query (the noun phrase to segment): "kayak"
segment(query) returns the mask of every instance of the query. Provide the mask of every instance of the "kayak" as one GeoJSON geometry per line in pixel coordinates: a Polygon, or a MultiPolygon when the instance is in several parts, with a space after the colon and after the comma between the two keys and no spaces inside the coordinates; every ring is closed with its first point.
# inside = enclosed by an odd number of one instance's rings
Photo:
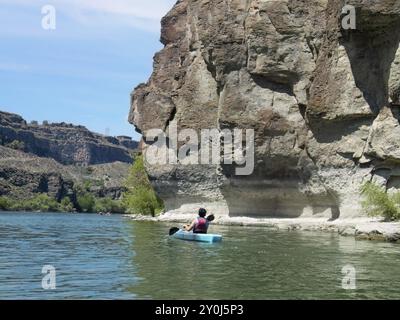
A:
{"type": "Polygon", "coordinates": [[[194,234],[194,233],[181,230],[180,230],[172,235],[175,238],[188,241],[193,241],[211,243],[220,242],[222,241],[222,237],[221,235],[213,234],[194,234]]]}

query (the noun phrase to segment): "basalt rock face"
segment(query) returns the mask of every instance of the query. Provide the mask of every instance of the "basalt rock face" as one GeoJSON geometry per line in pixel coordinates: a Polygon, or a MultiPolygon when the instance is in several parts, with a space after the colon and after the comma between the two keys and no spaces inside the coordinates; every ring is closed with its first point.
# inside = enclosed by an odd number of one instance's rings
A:
{"type": "Polygon", "coordinates": [[[67,165],[77,164],[82,165],[90,165],[108,163],[118,161],[128,163],[132,163],[131,151],[136,149],[138,144],[128,137],[107,137],[91,132],[82,126],[75,126],[70,124],[62,123],[45,124],[41,125],[34,123],[29,124],[21,117],[17,115],[4,112],[0,112],[0,144],[6,146],[16,142],[20,144],[21,150],[41,157],[45,157],[54,159],[58,162],[67,165]]]}
{"type": "Polygon", "coordinates": [[[53,160],[40,158],[26,154],[20,151],[0,146],[0,196],[6,195],[15,198],[28,198],[34,194],[45,193],[58,200],[72,193],[73,182],[62,175],[64,170],[62,165],[53,160]]]}
{"type": "Polygon", "coordinates": [[[364,181],[375,179],[390,188],[400,188],[400,114],[400,0],[284,0],[280,1],[258,0],[180,0],[162,21],[161,41],[166,47],[154,57],[154,71],[148,82],[137,87],[133,93],[130,120],[144,136],[143,149],[147,149],[151,143],[147,140],[146,131],[157,128],[167,131],[172,122],[177,123],[179,129],[255,129],[255,170],[251,176],[235,176],[234,171],[235,165],[148,165],[148,172],[169,210],[194,201],[225,201],[231,215],[294,217],[322,214],[335,218],[361,215],[359,188],[364,181]],[[356,10],[356,30],[345,30],[342,26],[343,15],[342,10],[345,5],[352,5],[356,10]]]}

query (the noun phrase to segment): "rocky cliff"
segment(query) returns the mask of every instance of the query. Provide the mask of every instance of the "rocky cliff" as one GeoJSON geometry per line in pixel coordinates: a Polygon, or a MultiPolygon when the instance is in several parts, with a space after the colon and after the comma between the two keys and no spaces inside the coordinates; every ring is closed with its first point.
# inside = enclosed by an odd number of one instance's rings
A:
{"type": "Polygon", "coordinates": [[[74,164],[87,165],[109,163],[117,161],[128,163],[132,163],[131,151],[137,149],[137,142],[128,137],[123,136],[117,137],[109,137],[100,135],[92,132],[81,126],[75,126],[71,124],[61,123],[44,123],[40,126],[36,121],[29,124],[19,115],[4,112],[0,112],[0,145],[6,146],[19,143],[19,147],[22,151],[42,157],[51,158],[62,164],[70,165],[74,164]]]}
{"type": "Polygon", "coordinates": [[[62,165],[53,159],[43,158],[6,147],[0,146],[0,196],[5,196],[15,199],[28,199],[33,197],[38,194],[46,194],[59,201],[64,197],[68,197],[74,200],[77,195],[76,186],[86,186],[90,193],[99,198],[108,197],[114,199],[119,199],[123,190],[123,185],[129,169],[130,165],[126,163],[116,162],[105,164],[94,165],[87,167],[68,165],[62,165]]]}
{"type": "Polygon", "coordinates": [[[384,0],[179,0],[162,21],[161,41],[166,46],[154,57],[154,71],[148,82],[137,87],[132,94],[130,120],[144,136],[143,149],[150,147],[145,132],[156,127],[167,130],[172,121],[176,121],[179,128],[254,129],[256,166],[252,176],[234,176],[234,165],[191,166],[179,164],[148,166],[148,172],[169,210],[194,201],[225,202],[231,215],[294,217],[323,214],[333,219],[361,215],[359,189],[364,180],[375,179],[390,188],[400,188],[400,48],[400,0],[384,0]],[[355,7],[356,29],[346,29],[342,26],[344,5],[355,7]]]}
{"type": "Polygon", "coordinates": [[[84,127],[62,123],[58,124],[46,124],[40,125],[35,122],[28,124],[20,115],[0,112],[0,196],[5,196],[14,199],[29,199],[39,194],[46,194],[59,201],[66,197],[75,201],[79,188],[83,188],[98,198],[104,198],[119,199],[124,189],[124,183],[132,161],[132,154],[137,148],[138,143],[129,137],[107,137],[91,132],[84,127]]]}

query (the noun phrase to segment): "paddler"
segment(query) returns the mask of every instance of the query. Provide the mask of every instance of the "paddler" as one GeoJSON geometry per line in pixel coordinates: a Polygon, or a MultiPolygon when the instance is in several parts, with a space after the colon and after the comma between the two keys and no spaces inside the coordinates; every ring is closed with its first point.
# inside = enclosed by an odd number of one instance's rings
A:
{"type": "Polygon", "coordinates": [[[198,213],[198,217],[189,225],[186,225],[182,228],[186,231],[193,231],[193,233],[200,234],[207,234],[208,229],[210,221],[214,220],[212,215],[212,219],[207,219],[206,217],[207,213],[206,209],[202,208],[200,208],[198,213]]]}

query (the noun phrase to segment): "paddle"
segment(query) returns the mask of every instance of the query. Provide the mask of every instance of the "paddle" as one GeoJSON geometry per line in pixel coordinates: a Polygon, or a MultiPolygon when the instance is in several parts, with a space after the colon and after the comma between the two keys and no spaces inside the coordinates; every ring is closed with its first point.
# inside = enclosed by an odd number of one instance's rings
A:
{"type": "Polygon", "coordinates": [[[176,227],[174,227],[170,229],[169,232],[169,236],[171,236],[178,232],[180,229],[176,227]]]}
{"type": "Polygon", "coordinates": [[[215,216],[212,214],[208,216],[207,215],[207,219],[209,222],[213,222],[215,220],[215,216]]]}

